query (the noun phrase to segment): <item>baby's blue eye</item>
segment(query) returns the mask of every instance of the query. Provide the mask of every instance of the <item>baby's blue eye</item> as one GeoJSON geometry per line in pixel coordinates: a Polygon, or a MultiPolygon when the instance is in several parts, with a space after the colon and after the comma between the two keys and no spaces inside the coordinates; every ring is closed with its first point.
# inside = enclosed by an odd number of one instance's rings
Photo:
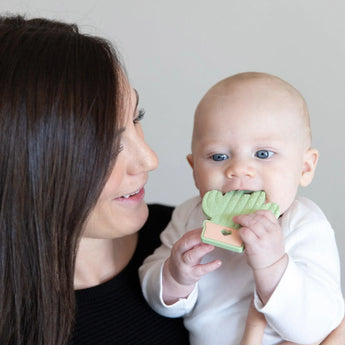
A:
{"type": "Polygon", "coordinates": [[[212,159],[215,161],[221,161],[225,160],[229,158],[226,154],[214,154],[213,156],[212,154],[212,159]]]}
{"type": "Polygon", "coordinates": [[[270,158],[273,154],[273,152],[268,150],[258,150],[255,154],[256,157],[260,159],[265,159],[270,158]]]}

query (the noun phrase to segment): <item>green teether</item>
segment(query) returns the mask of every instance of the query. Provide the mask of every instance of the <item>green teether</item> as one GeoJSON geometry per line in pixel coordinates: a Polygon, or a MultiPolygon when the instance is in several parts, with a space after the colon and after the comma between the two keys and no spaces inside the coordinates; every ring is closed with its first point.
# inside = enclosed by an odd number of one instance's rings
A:
{"type": "Polygon", "coordinates": [[[248,191],[232,191],[223,195],[220,191],[212,190],[205,194],[202,201],[202,208],[204,213],[210,219],[205,221],[201,238],[203,242],[238,252],[242,252],[244,249],[244,245],[237,231],[241,226],[231,219],[237,215],[253,213],[261,209],[265,209],[270,210],[278,219],[279,213],[279,206],[274,203],[265,203],[266,197],[264,191],[246,192],[248,191]]]}

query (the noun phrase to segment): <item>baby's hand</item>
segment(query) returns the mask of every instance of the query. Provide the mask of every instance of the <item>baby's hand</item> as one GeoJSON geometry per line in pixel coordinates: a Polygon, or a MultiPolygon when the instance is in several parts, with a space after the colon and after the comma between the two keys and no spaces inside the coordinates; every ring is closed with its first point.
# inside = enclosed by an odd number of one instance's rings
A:
{"type": "Polygon", "coordinates": [[[197,281],[204,275],[211,272],[220,267],[221,261],[217,260],[207,263],[201,264],[201,260],[205,255],[213,250],[214,246],[207,244],[201,242],[201,233],[202,229],[196,229],[185,234],[176,242],[172,248],[170,256],[165,263],[163,269],[163,299],[166,304],[171,304],[176,302],[179,298],[183,298],[188,296],[194,288],[197,281]]]}
{"type": "Polygon", "coordinates": [[[245,252],[247,256],[248,263],[252,268],[254,270],[266,268],[272,265],[284,256],[285,252],[283,233],[277,219],[271,211],[267,210],[259,210],[253,213],[237,216],[233,218],[234,221],[242,226],[239,230],[240,235],[245,244],[245,252]]]}
{"type": "Polygon", "coordinates": [[[260,210],[250,214],[242,215],[234,217],[234,220],[243,226],[239,230],[240,235],[245,244],[245,251],[248,263],[253,269],[256,290],[263,304],[266,304],[279,282],[288,264],[288,258],[285,253],[283,233],[277,220],[271,211],[265,210],[260,210]]]}

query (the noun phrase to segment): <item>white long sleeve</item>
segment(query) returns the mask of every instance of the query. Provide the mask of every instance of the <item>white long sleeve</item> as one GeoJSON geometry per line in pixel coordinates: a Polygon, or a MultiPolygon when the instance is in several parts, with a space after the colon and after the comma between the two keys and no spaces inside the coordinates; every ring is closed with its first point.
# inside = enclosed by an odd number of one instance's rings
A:
{"type": "Polygon", "coordinates": [[[173,317],[184,315],[185,324],[190,333],[191,344],[198,345],[238,345],[243,333],[250,300],[254,292],[256,308],[264,313],[268,323],[263,341],[264,345],[279,344],[282,339],[300,343],[312,343],[325,336],[340,323],[344,315],[344,302],[341,290],[339,257],[332,228],[320,209],[308,199],[298,198],[290,208],[279,220],[284,234],[286,251],[289,257],[288,267],[269,301],[263,306],[255,292],[255,287],[252,272],[246,261],[244,253],[235,253],[218,248],[204,258],[205,262],[220,258],[223,264],[219,269],[203,277],[199,282],[197,288],[187,299],[183,299],[171,306],[165,306],[161,298],[162,290],[162,265],[170,253],[171,246],[186,232],[202,226],[204,218],[200,204],[200,198],[194,198],[176,208],[171,222],[161,235],[162,245],[146,260],[140,270],[140,275],[145,297],[153,308],[162,315],[173,317]]]}
{"type": "Polygon", "coordinates": [[[182,237],[185,232],[203,226],[199,221],[204,215],[199,207],[200,214],[195,222],[194,212],[198,210],[194,208],[195,202],[199,198],[195,198],[186,202],[175,209],[173,213],[172,218],[166,229],[162,232],[161,237],[162,245],[156,249],[154,253],[145,260],[139,270],[139,274],[142,286],[143,292],[145,298],[153,309],[160,314],[169,317],[177,317],[184,316],[192,310],[196,302],[198,295],[198,284],[187,299],[182,299],[173,305],[166,305],[163,300],[162,295],[162,271],[164,263],[169,256],[173,245],[178,239],[182,237]]]}

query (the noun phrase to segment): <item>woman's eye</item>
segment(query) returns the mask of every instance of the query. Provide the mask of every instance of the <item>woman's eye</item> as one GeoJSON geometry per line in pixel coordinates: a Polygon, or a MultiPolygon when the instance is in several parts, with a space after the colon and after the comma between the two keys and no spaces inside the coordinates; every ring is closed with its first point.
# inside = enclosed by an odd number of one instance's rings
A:
{"type": "Polygon", "coordinates": [[[260,159],[266,159],[270,158],[273,154],[273,152],[268,150],[260,150],[255,153],[255,156],[260,159]]]}
{"type": "Polygon", "coordinates": [[[228,155],[224,154],[215,154],[210,157],[215,161],[221,161],[225,160],[229,158],[228,155]]]}
{"type": "Polygon", "coordinates": [[[136,124],[139,123],[144,117],[145,113],[145,110],[143,109],[139,109],[138,114],[134,119],[133,121],[135,125],[136,124]]]}

